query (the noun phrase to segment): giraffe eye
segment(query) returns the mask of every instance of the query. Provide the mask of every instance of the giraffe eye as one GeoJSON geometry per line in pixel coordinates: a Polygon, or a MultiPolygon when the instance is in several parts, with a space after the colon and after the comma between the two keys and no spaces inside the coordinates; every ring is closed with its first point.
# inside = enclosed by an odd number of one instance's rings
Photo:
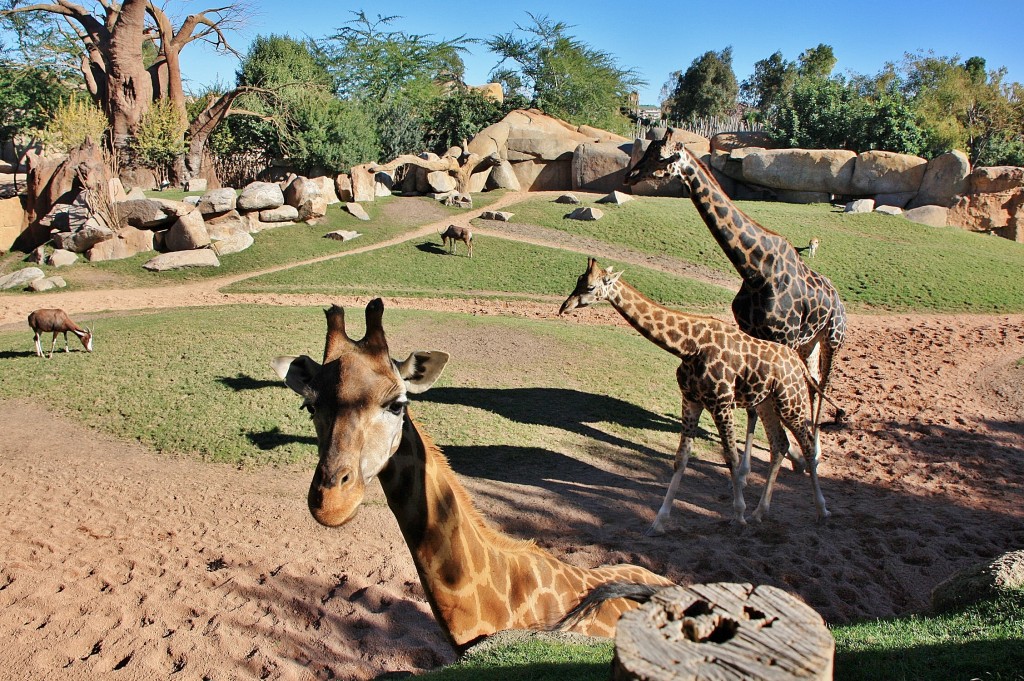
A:
{"type": "Polygon", "coordinates": [[[393,400],[385,407],[392,415],[401,416],[404,412],[405,408],[409,401],[403,397],[393,400]]]}
{"type": "Polygon", "coordinates": [[[310,401],[304,401],[300,406],[300,410],[304,410],[308,411],[311,419],[314,415],[316,410],[315,404],[310,401]]]}

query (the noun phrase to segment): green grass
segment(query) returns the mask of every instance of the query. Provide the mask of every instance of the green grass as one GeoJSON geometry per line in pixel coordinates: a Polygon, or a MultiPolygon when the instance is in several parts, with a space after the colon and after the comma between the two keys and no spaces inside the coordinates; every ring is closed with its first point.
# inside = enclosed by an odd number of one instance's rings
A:
{"type": "MultiPolygon", "coordinates": [[[[959,229],[926,227],[901,218],[876,214],[845,214],[825,204],[809,205],[741,201],[736,204],[754,220],[801,246],[817,235],[823,242],[816,258],[810,261],[811,268],[831,278],[848,308],[864,310],[936,312],[1015,312],[1024,310],[1024,287],[1019,285],[1019,273],[1024,266],[1024,245],[993,236],[969,233],[959,229]]],[[[731,273],[731,266],[688,199],[646,197],[618,206],[603,207],[605,218],[594,222],[565,220],[566,206],[535,198],[507,208],[518,222],[530,223],[629,247],[646,253],[664,254],[731,273]]]]}
{"type": "MultiPolygon", "coordinates": [[[[296,396],[284,388],[268,364],[278,354],[308,354],[318,359],[323,350],[324,318],[320,308],[227,306],[77,320],[95,328],[95,350],[91,355],[73,346],[71,355],[58,351],[50,361],[35,357],[30,329],[0,333],[0,355],[5,363],[0,379],[0,398],[34,398],[112,435],[139,441],[160,450],[215,461],[257,465],[304,461],[315,455],[312,427],[296,396]],[[54,402],[55,386],[72,386],[54,402]]],[[[416,402],[415,411],[439,444],[446,447],[506,447],[511,456],[538,454],[507,447],[508,442],[527,442],[568,455],[594,448],[594,438],[613,446],[607,456],[635,458],[637,450],[662,456],[660,463],[643,456],[645,465],[664,465],[677,440],[679,399],[674,377],[675,359],[626,328],[589,328],[582,339],[576,325],[496,317],[478,318],[465,315],[388,310],[386,316],[391,349],[397,358],[417,349],[440,349],[454,355],[437,387],[416,402]],[[593,394],[589,384],[594,353],[611,358],[602,370],[603,394],[593,394]],[[473,350],[482,343],[498,349],[510,362],[499,367],[473,350]],[[638,398],[634,387],[638,380],[650,387],[638,398]],[[552,414],[551,401],[559,400],[565,410],[552,414]]],[[[353,309],[349,326],[353,335],[360,334],[361,312],[353,309]]]]}
{"type": "MultiPolygon", "coordinates": [[[[845,625],[832,629],[836,641],[835,680],[840,681],[902,681],[939,679],[955,681],[981,680],[1004,681],[1024,679],[1024,590],[1018,590],[938,616],[910,616],[845,625]]],[[[535,641],[528,638],[484,651],[421,677],[433,681],[458,681],[481,678],[497,681],[517,681],[529,679],[588,681],[606,681],[614,649],[612,644],[600,645],[535,641]]]]}
{"type": "MultiPolygon", "coordinates": [[[[475,237],[474,259],[444,254],[435,235],[427,239],[401,244],[380,250],[252,278],[229,287],[226,292],[245,293],[268,292],[367,293],[382,295],[480,297],[568,296],[587,263],[584,255],[496,238],[475,237]]],[[[654,299],[689,309],[724,309],[734,296],[729,290],[631,265],[627,269],[629,282],[654,299]]],[[[628,267],[620,262],[608,261],[601,264],[628,267]]]]}

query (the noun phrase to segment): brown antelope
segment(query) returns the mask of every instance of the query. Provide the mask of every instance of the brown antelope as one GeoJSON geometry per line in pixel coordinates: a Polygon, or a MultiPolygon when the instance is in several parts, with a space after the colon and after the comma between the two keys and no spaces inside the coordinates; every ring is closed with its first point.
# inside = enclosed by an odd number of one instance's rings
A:
{"type": "Polygon", "coordinates": [[[67,333],[71,332],[79,338],[88,352],[92,352],[93,348],[92,342],[93,338],[92,330],[87,327],[83,329],[73,322],[64,310],[58,309],[40,309],[31,313],[28,317],[28,323],[34,332],[34,341],[37,355],[42,358],[43,354],[40,340],[43,333],[52,332],[52,342],[50,352],[47,358],[51,358],[57,341],[57,334],[63,333],[65,344],[65,352],[69,352],[67,333]]]}
{"type": "Polygon", "coordinates": [[[384,304],[378,298],[367,304],[365,338],[356,342],[346,335],[343,309],[335,305],[327,311],[327,334],[322,365],[306,355],[279,357],[271,362],[275,371],[303,400],[303,407],[311,412],[320,456],[306,500],[313,517],[324,526],[337,527],[352,519],[363,500],[367,485],[377,478],[409,548],[431,609],[455,647],[461,650],[478,639],[504,629],[545,629],[558,627],[596,636],[613,636],[620,613],[637,606],[638,595],[672,583],[640,566],[618,565],[590,569],[567,564],[529,541],[516,540],[492,528],[482,517],[443,454],[408,413],[409,395],[424,392],[438,379],[449,358],[445,352],[415,351],[404,362],[391,359],[382,322],[384,304]]]}
{"type": "Polygon", "coordinates": [[[470,258],[473,258],[473,246],[472,242],[473,236],[471,230],[467,227],[453,225],[449,225],[445,231],[441,234],[443,247],[448,247],[450,253],[457,254],[457,241],[462,241],[466,244],[470,258]]]}

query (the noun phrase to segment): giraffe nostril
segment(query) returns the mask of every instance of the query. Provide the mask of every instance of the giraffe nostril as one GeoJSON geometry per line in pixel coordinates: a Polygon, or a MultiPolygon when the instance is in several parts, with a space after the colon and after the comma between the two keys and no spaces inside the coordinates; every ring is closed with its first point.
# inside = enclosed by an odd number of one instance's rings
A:
{"type": "Polygon", "coordinates": [[[322,487],[329,489],[332,488],[347,485],[352,479],[352,469],[346,467],[324,477],[322,481],[322,487]]]}

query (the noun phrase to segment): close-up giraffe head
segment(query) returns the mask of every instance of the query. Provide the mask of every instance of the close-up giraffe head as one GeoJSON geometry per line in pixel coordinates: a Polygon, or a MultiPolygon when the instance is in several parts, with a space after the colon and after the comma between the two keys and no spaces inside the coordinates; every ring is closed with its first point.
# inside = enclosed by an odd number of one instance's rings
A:
{"type": "Polygon", "coordinates": [[[439,377],[449,357],[446,353],[435,351],[417,351],[401,362],[393,360],[389,353],[382,322],[384,303],[378,297],[366,306],[366,331],[362,340],[354,341],[345,332],[344,310],[337,305],[326,310],[327,332],[322,365],[306,355],[278,357],[272,361],[273,368],[289,387],[303,398],[302,408],[308,410],[314,423],[318,443],[319,459],[308,494],[308,505],[313,517],[324,526],[338,526],[352,518],[363,499],[366,484],[378,475],[399,447],[406,418],[407,395],[427,391],[439,377]]]}
{"type": "Polygon", "coordinates": [[[624,182],[627,186],[632,186],[644,180],[665,178],[679,173],[676,167],[685,155],[684,146],[681,141],[673,139],[673,130],[669,128],[663,139],[651,141],[643,156],[633,167],[628,170],[624,182]]]}

